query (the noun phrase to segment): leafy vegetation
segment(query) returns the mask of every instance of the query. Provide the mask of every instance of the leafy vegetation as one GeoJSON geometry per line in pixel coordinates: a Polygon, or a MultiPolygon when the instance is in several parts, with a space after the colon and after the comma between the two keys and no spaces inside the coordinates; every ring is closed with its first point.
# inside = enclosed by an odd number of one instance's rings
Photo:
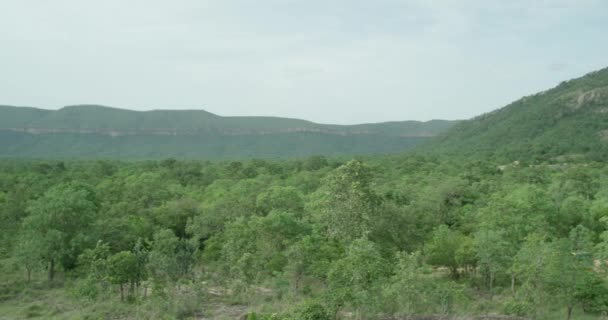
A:
{"type": "Polygon", "coordinates": [[[311,319],[401,317],[426,314],[477,314],[498,313],[549,319],[601,314],[608,309],[606,219],[608,212],[608,167],[602,162],[581,162],[560,165],[511,166],[501,169],[493,162],[464,162],[411,154],[406,156],[346,160],[312,157],[302,160],[276,161],[210,162],[170,160],[138,162],[92,161],[52,162],[6,160],[0,163],[0,216],[2,220],[2,313],[14,318],[40,317],[51,318],[109,317],[114,318],[164,318],[237,317],[249,312],[249,317],[280,319],[311,319]],[[87,308],[76,307],[86,301],[87,308]]]}
{"type": "Polygon", "coordinates": [[[436,144],[430,144],[427,149],[438,153],[449,154],[453,157],[492,157],[502,162],[513,161],[542,161],[587,156],[597,160],[605,159],[608,154],[608,116],[608,68],[588,74],[584,77],[564,82],[552,89],[531,96],[525,97],[503,108],[460,123],[440,136],[436,144]]]}

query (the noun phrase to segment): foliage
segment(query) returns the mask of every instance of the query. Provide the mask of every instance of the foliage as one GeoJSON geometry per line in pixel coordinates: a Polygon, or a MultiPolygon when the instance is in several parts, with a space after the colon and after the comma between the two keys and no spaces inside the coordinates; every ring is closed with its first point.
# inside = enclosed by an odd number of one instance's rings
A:
{"type": "Polygon", "coordinates": [[[49,263],[49,279],[53,281],[56,263],[60,263],[65,270],[73,268],[77,256],[86,245],[87,237],[84,232],[96,213],[97,207],[96,200],[93,193],[88,187],[69,184],[61,184],[52,188],[28,207],[29,215],[23,220],[22,237],[28,239],[26,245],[19,247],[21,256],[28,256],[27,261],[36,258],[49,263]]]}
{"type": "Polygon", "coordinates": [[[506,164],[515,161],[566,161],[575,160],[582,156],[592,160],[604,160],[608,154],[608,146],[605,142],[606,117],[602,116],[608,99],[608,68],[590,73],[583,77],[565,82],[552,89],[522,98],[502,108],[459,123],[443,134],[435,142],[423,147],[429,152],[461,158],[494,158],[506,164]]]}
{"type": "Polygon", "coordinates": [[[6,313],[14,319],[30,311],[43,317],[69,318],[66,313],[79,310],[74,301],[89,305],[73,318],[161,318],[214,318],[210,314],[226,312],[231,319],[253,311],[259,319],[324,319],[349,316],[369,319],[429,315],[504,313],[535,318],[578,316],[583,312],[595,317],[608,309],[608,278],[606,221],[608,192],[608,167],[602,162],[532,165],[521,164],[499,170],[491,160],[463,162],[418,154],[354,159],[316,158],[301,160],[206,162],[174,160],[135,162],[99,161],[0,161],[0,214],[7,225],[0,244],[2,251],[0,298],[7,302],[6,313]],[[27,301],[40,301],[40,305],[54,305],[53,295],[64,297],[58,311],[30,306],[27,301]],[[54,261],[53,282],[44,279],[54,261]]]}

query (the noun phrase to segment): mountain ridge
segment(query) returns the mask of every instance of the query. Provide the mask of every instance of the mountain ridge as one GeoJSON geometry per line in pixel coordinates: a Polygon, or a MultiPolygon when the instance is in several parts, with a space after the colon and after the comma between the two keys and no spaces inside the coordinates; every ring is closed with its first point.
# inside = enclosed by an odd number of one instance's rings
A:
{"type": "Polygon", "coordinates": [[[197,134],[212,131],[230,135],[283,133],[288,132],[314,132],[343,135],[348,134],[386,134],[405,137],[427,137],[434,136],[459,120],[397,121],[348,125],[324,124],[293,118],[265,116],[220,116],[204,110],[187,109],[183,110],[170,110],[162,109],[139,111],[99,105],[78,105],[66,106],[57,110],[0,105],[0,114],[5,120],[0,122],[0,130],[6,130],[36,134],[55,133],[90,133],[115,135],[146,134],[197,134]],[[29,122],[26,115],[19,115],[20,122],[14,123],[10,116],[5,116],[6,113],[18,113],[22,111],[30,115],[29,122]],[[104,119],[101,113],[107,115],[120,112],[121,122],[111,122],[117,118],[104,119]],[[142,127],[140,122],[152,119],[156,125],[142,127]],[[132,117],[125,120],[125,116],[132,117]],[[35,112],[35,117],[30,116],[35,112]]]}
{"type": "Polygon", "coordinates": [[[407,151],[420,144],[425,142],[457,122],[437,120],[425,122],[408,121],[351,125],[320,124],[305,120],[275,117],[224,117],[201,110],[164,110],[136,111],[96,105],[77,105],[55,110],[50,110],[26,107],[0,106],[0,157],[57,158],[119,158],[142,159],[176,157],[181,158],[215,159],[236,158],[276,158],[301,157],[319,154],[331,156],[346,156],[397,153],[407,151]]]}
{"type": "Polygon", "coordinates": [[[554,87],[519,99],[501,108],[458,123],[438,136],[430,143],[422,147],[425,151],[453,156],[478,157],[492,157],[510,161],[526,159],[542,161],[583,156],[598,160],[604,159],[608,154],[608,67],[589,73],[581,77],[565,81],[554,87]]]}

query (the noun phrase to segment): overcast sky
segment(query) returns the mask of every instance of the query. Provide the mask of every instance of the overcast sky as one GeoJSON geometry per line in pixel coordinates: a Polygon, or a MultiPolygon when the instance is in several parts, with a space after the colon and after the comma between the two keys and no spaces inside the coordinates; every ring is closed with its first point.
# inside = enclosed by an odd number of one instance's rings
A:
{"type": "Polygon", "coordinates": [[[160,109],[203,109],[222,115],[268,115],[300,118],[326,123],[357,123],[401,120],[462,119],[493,110],[521,97],[556,85],[560,82],[608,66],[608,1],[604,0],[330,0],[38,0],[0,0],[0,104],[22,105],[56,109],[70,104],[100,104],[139,110],[160,109]]]}

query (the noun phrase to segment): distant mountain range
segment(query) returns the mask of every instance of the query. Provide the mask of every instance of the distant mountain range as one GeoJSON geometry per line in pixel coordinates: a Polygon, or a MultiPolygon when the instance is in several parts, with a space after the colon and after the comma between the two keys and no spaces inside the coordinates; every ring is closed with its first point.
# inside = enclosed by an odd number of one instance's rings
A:
{"type": "Polygon", "coordinates": [[[168,157],[210,159],[297,157],[319,154],[332,156],[401,153],[415,148],[419,151],[451,157],[472,158],[491,158],[503,161],[527,160],[544,161],[566,161],[583,157],[603,161],[608,160],[608,67],[573,80],[563,82],[555,88],[522,98],[502,108],[466,121],[451,121],[435,120],[426,122],[408,121],[353,125],[326,125],[295,119],[271,117],[224,117],[200,110],[160,110],[140,112],[95,105],[68,106],[56,111],[26,107],[0,106],[0,157],[61,158],[115,158],[140,159],[168,157]]]}
{"type": "Polygon", "coordinates": [[[421,149],[444,155],[485,158],[489,157],[504,160],[538,160],[542,161],[551,160],[566,161],[583,157],[594,160],[608,161],[608,67],[588,74],[580,78],[564,82],[552,89],[528,96],[514,102],[505,107],[460,123],[443,133],[431,143],[421,149]]]}
{"type": "Polygon", "coordinates": [[[212,159],[254,157],[293,157],[317,154],[334,155],[358,155],[402,152],[427,141],[451,127],[456,121],[435,120],[426,122],[410,121],[352,125],[325,125],[297,119],[270,117],[224,117],[200,110],[158,110],[141,112],[95,105],[67,106],[58,110],[49,110],[27,107],[0,106],[0,157],[67,158],[163,158],[167,157],[212,159]]]}

